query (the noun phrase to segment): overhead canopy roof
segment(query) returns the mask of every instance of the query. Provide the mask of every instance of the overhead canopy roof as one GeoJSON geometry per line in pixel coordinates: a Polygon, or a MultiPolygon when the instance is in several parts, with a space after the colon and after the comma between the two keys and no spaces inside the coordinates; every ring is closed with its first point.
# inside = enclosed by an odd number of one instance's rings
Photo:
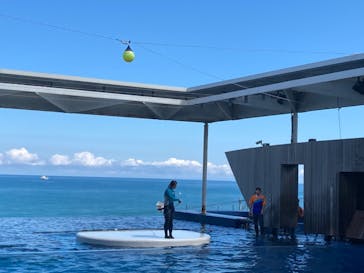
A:
{"type": "Polygon", "coordinates": [[[134,83],[27,72],[0,69],[0,107],[10,108],[100,115],[186,121],[207,122],[212,122],[282,114],[360,105],[364,105],[364,95],[357,92],[352,89],[358,77],[364,76],[364,53],[341,58],[245,77],[189,88],[134,83]]]}

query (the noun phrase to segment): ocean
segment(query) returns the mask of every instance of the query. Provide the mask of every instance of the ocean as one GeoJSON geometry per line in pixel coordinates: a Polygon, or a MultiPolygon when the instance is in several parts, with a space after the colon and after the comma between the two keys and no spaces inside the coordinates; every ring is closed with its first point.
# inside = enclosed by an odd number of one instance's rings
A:
{"type": "MultiPolygon", "coordinates": [[[[163,198],[163,192],[169,181],[165,179],[144,179],[80,177],[51,177],[47,180],[42,180],[37,176],[19,176],[1,175],[0,180],[0,272],[152,272],[362,272],[364,267],[364,246],[336,241],[327,244],[321,236],[298,234],[296,242],[281,236],[277,242],[264,238],[255,238],[252,230],[230,228],[208,225],[203,228],[212,238],[209,245],[197,247],[183,247],[148,249],[134,249],[91,246],[77,242],[75,235],[81,230],[162,228],[163,224],[163,215],[155,209],[155,203],[163,198]]],[[[207,192],[207,210],[231,210],[244,209],[241,195],[235,181],[208,181],[207,192]]],[[[200,209],[201,197],[201,182],[196,180],[178,180],[177,194],[183,201],[176,209],[200,209]]],[[[201,224],[175,220],[175,228],[201,231],[201,224]]]]}
{"type": "MultiPolygon", "coordinates": [[[[77,177],[51,177],[47,180],[41,180],[39,176],[20,176],[0,175],[0,208],[0,217],[32,217],[85,216],[150,216],[157,215],[155,205],[158,200],[163,201],[163,194],[170,181],[165,179],[121,178],[77,177]]],[[[210,208],[216,210],[237,210],[242,196],[235,181],[212,181],[208,183],[207,196],[207,202],[210,208]]],[[[183,202],[176,208],[185,209],[201,209],[201,182],[197,180],[178,180],[178,186],[175,193],[183,202]]]]}

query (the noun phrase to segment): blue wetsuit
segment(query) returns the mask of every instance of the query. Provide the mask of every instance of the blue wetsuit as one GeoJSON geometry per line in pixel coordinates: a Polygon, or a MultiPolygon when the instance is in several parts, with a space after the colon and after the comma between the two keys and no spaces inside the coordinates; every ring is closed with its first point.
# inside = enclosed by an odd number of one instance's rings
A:
{"type": "Polygon", "coordinates": [[[174,190],[169,187],[165,190],[164,195],[164,213],[165,221],[164,225],[165,237],[172,237],[173,223],[173,217],[175,209],[174,205],[174,201],[179,201],[179,199],[175,197],[175,193],[174,190]],[[167,231],[169,231],[169,236],[167,235],[167,231]]]}

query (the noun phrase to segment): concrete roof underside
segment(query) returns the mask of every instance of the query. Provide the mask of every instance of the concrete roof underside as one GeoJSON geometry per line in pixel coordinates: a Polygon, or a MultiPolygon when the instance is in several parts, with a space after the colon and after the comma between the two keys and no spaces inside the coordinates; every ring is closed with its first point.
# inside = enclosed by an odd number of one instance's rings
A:
{"type": "Polygon", "coordinates": [[[283,114],[352,106],[364,104],[364,95],[357,92],[352,89],[358,78],[364,76],[364,54],[359,54],[311,64],[245,77],[189,88],[133,83],[96,79],[18,71],[0,69],[0,107],[9,108],[111,116],[199,122],[213,122],[283,114]]]}

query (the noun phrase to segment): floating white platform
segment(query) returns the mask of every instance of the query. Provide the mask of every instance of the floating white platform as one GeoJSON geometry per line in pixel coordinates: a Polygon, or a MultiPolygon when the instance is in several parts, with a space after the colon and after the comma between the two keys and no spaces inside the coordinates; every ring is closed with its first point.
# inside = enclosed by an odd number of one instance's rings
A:
{"type": "Polygon", "coordinates": [[[210,236],[206,234],[184,230],[174,230],[173,233],[174,239],[164,239],[164,230],[145,229],[147,230],[133,230],[89,231],[77,232],[77,238],[80,242],[97,245],[123,247],[134,247],[138,248],[151,247],[164,247],[187,246],[197,246],[207,244],[210,242],[210,236]]]}

